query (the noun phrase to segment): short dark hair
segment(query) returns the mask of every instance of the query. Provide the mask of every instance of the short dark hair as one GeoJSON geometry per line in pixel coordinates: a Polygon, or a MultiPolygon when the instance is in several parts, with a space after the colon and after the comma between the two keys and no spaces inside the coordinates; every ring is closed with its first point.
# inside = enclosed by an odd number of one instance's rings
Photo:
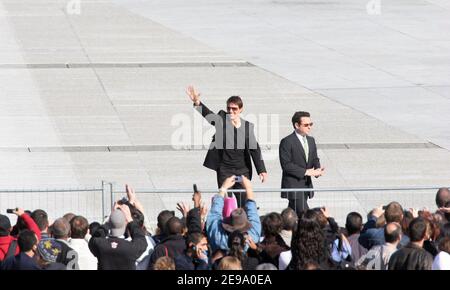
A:
{"type": "Polygon", "coordinates": [[[236,96],[232,96],[228,98],[226,103],[227,105],[227,106],[231,103],[235,104],[240,108],[244,107],[243,106],[243,102],[241,98],[242,97],[236,96]]]}
{"type": "Polygon", "coordinates": [[[33,246],[37,244],[37,239],[36,235],[33,231],[26,229],[22,231],[21,231],[18,237],[18,238],[17,242],[21,252],[26,252],[32,250],[33,246]]]}
{"type": "Polygon", "coordinates": [[[142,227],[144,226],[145,217],[143,213],[139,210],[135,208],[131,210],[130,211],[134,222],[135,220],[139,226],[142,227]]]}
{"type": "Polygon", "coordinates": [[[320,225],[321,229],[324,229],[328,223],[328,220],[319,208],[311,208],[313,209],[308,209],[304,214],[302,218],[310,219],[315,221],[320,225]]]}
{"type": "Polygon", "coordinates": [[[167,221],[166,230],[167,228],[167,234],[172,235],[181,234],[183,230],[183,226],[184,227],[182,222],[178,217],[174,216],[167,221]]]}
{"type": "Polygon", "coordinates": [[[94,234],[101,226],[102,225],[98,222],[93,222],[89,224],[89,231],[91,236],[94,236],[94,234]]]}
{"type": "Polygon", "coordinates": [[[297,225],[298,219],[298,217],[296,213],[293,209],[288,207],[281,212],[281,215],[283,223],[283,228],[284,230],[293,231],[295,230],[297,225]]]}
{"type": "Polygon", "coordinates": [[[174,211],[164,210],[158,214],[157,221],[157,225],[161,232],[165,232],[166,225],[169,219],[175,216],[175,215],[174,211]]]}
{"type": "Polygon", "coordinates": [[[346,222],[345,227],[349,236],[359,232],[361,231],[363,222],[362,220],[362,216],[359,213],[355,212],[351,212],[347,215],[346,220],[346,222]]]}
{"type": "Polygon", "coordinates": [[[199,232],[194,232],[189,234],[186,239],[186,245],[188,248],[190,244],[196,245],[196,244],[200,243],[203,238],[205,237],[204,234],[203,234],[199,232]]]}
{"type": "Polygon", "coordinates": [[[408,233],[409,226],[411,222],[414,218],[413,214],[409,211],[405,211],[404,214],[403,218],[401,224],[400,222],[402,229],[403,233],[408,233]]]}
{"type": "Polygon", "coordinates": [[[70,223],[70,221],[77,215],[75,214],[70,212],[65,214],[64,214],[63,218],[69,223],[70,223]]]}
{"type": "Polygon", "coordinates": [[[445,187],[441,188],[437,191],[435,201],[438,208],[443,207],[444,207],[448,200],[449,202],[450,198],[450,190],[447,188],[443,188],[445,187]]]}
{"type": "Polygon", "coordinates": [[[403,216],[404,215],[402,206],[397,202],[393,201],[395,202],[390,202],[386,207],[386,209],[384,215],[387,223],[395,222],[400,223],[402,222],[403,216]]]}
{"type": "Polygon", "coordinates": [[[71,219],[70,223],[71,229],[71,238],[77,239],[81,239],[85,238],[89,228],[89,224],[87,220],[87,219],[82,216],[76,216],[71,219]]]}
{"type": "Polygon", "coordinates": [[[301,118],[304,117],[310,117],[310,113],[308,112],[302,111],[299,111],[295,112],[292,118],[292,124],[295,130],[295,124],[297,123],[301,123],[301,118]]]}
{"type": "Polygon", "coordinates": [[[401,227],[398,223],[389,223],[391,224],[387,224],[384,229],[384,233],[385,241],[388,243],[393,243],[399,240],[400,236],[402,232],[401,227]],[[390,231],[388,230],[388,225],[395,225],[396,230],[390,231]]]}
{"type": "Polygon", "coordinates": [[[419,217],[412,220],[409,226],[409,237],[411,242],[416,242],[421,241],[425,237],[427,230],[427,225],[426,221],[423,218],[419,217]]]}
{"type": "Polygon", "coordinates": [[[283,222],[280,214],[275,212],[273,212],[266,215],[262,223],[263,230],[265,236],[275,236],[281,232],[283,228],[283,222]]]}
{"type": "Polygon", "coordinates": [[[35,222],[40,230],[40,231],[44,231],[49,225],[48,215],[44,210],[40,209],[37,209],[32,212],[31,217],[35,222]]]}

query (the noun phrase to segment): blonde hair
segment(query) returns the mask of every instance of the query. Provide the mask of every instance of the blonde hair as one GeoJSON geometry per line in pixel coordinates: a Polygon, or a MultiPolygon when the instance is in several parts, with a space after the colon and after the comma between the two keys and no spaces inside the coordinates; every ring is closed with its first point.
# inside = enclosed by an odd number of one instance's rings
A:
{"type": "Polygon", "coordinates": [[[242,270],[242,265],[240,261],[240,260],[235,257],[229,256],[225,256],[227,257],[222,258],[218,266],[218,270],[242,270]]]}
{"type": "Polygon", "coordinates": [[[174,260],[171,257],[165,256],[158,258],[154,264],[153,267],[154,270],[175,270],[175,264],[174,260]]]}

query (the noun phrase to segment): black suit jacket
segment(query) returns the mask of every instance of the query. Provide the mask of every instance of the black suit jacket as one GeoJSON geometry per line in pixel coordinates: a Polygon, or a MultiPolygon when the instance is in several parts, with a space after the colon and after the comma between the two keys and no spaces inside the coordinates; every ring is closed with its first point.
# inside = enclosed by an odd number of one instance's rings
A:
{"type": "MultiPolygon", "coordinates": [[[[312,168],[320,168],[320,162],[317,153],[317,149],[315,141],[313,137],[307,136],[307,139],[309,147],[309,155],[308,162],[306,162],[305,153],[302,145],[295,132],[282,139],[279,148],[279,156],[282,169],[282,179],[281,188],[312,188],[313,186],[312,181],[310,176],[305,176],[306,170],[312,168]]],[[[281,198],[290,198],[288,199],[300,198],[303,192],[291,192],[293,193],[281,192],[281,198]]],[[[311,192],[309,194],[309,198],[313,197],[315,193],[311,192]]]]}
{"type": "MultiPolygon", "coordinates": [[[[206,167],[216,171],[219,169],[222,162],[222,156],[223,150],[226,146],[225,141],[227,118],[227,113],[222,110],[216,114],[210,110],[202,103],[198,106],[194,105],[195,109],[212,125],[215,126],[216,132],[213,137],[207,154],[203,164],[206,167]]],[[[250,179],[252,178],[252,165],[251,161],[252,159],[258,174],[266,171],[265,165],[262,157],[261,150],[254,134],[254,125],[251,123],[241,118],[241,125],[245,127],[245,164],[249,171],[250,179]]]]}

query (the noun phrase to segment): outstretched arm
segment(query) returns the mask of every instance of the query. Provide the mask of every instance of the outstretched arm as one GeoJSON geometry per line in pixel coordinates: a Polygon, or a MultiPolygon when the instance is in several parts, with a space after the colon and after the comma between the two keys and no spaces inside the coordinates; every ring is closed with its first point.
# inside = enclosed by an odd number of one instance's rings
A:
{"type": "Polygon", "coordinates": [[[196,91],[194,87],[191,85],[187,87],[186,92],[188,96],[189,96],[191,100],[194,104],[195,106],[199,106],[201,102],[200,101],[200,93],[196,91]]]}
{"type": "Polygon", "coordinates": [[[200,97],[200,93],[196,91],[194,87],[191,85],[187,87],[186,92],[189,97],[193,103],[194,107],[211,125],[215,125],[217,121],[221,122],[221,118],[212,111],[204,104],[201,102],[200,97]]]}

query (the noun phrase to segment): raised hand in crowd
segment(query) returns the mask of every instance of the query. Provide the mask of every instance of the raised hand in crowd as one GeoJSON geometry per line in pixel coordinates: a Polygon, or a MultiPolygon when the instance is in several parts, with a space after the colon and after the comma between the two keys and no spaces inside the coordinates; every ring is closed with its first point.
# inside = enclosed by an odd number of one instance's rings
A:
{"type": "Polygon", "coordinates": [[[187,87],[186,92],[188,96],[189,96],[191,100],[196,106],[200,105],[200,93],[196,91],[194,87],[191,85],[187,87]]]}
{"type": "Polygon", "coordinates": [[[446,213],[450,213],[450,207],[441,207],[440,206],[439,211],[445,214],[446,213]]]}
{"type": "Polygon", "coordinates": [[[227,190],[234,186],[235,182],[235,175],[233,175],[225,179],[219,191],[219,194],[223,196],[225,196],[227,190]]]}
{"type": "Polygon", "coordinates": [[[384,214],[384,211],[382,206],[380,206],[378,207],[373,209],[373,210],[369,213],[373,216],[378,219],[379,218],[384,214]]]}
{"type": "Polygon", "coordinates": [[[186,218],[190,209],[189,205],[187,205],[183,202],[178,202],[177,205],[177,210],[179,210],[184,218],[186,218]]]}
{"type": "Polygon", "coordinates": [[[25,213],[24,209],[20,208],[17,208],[13,210],[13,213],[20,217],[21,216],[25,213]]]}
{"type": "Polygon", "coordinates": [[[320,210],[325,217],[326,218],[327,218],[331,217],[329,212],[327,208],[325,207],[321,207],[320,210]]]}
{"type": "Polygon", "coordinates": [[[135,191],[133,187],[127,184],[126,183],[125,188],[126,192],[129,203],[137,209],[142,213],[144,213],[144,209],[142,204],[138,199],[135,193],[135,191]]]}
{"type": "Polygon", "coordinates": [[[409,208],[408,211],[412,214],[413,218],[417,218],[419,215],[419,211],[417,209],[413,208],[409,208]]]}
{"type": "Polygon", "coordinates": [[[246,241],[247,245],[248,243],[249,248],[256,251],[258,247],[258,246],[253,240],[250,235],[245,235],[246,241]]]}
{"type": "Polygon", "coordinates": [[[120,210],[124,213],[125,219],[127,223],[132,222],[133,220],[130,210],[129,206],[125,204],[118,204],[116,208],[120,210]]]}
{"type": "Polygon", "coordinates": [[[199,191],[195,191],[193,195],[192,200],[194,203],[194,208],[200,208],[201,206],[201,197],[202,199],[201,192],[199,191]]]}

